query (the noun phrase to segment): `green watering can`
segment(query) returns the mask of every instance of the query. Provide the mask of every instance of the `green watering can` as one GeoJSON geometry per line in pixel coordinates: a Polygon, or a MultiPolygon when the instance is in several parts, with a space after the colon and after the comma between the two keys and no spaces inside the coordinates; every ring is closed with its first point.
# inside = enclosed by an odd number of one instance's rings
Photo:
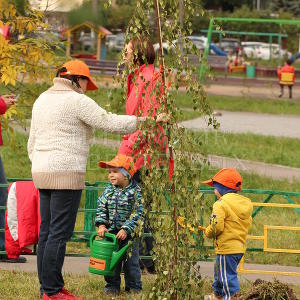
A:
{"type": "Polygon", "coordinates": [[[91,235],[90,240],[91,258],[90,256],[89,272],[100,275],[111,276],[115,276],[115,268],[118,263],[129,248],[129,244],[126,245],[119,250],[119,244],[115,235],[110,233],[105,232],[104,238],[100,240],[94,240],[99,234],[96,232],[91,235]]]}

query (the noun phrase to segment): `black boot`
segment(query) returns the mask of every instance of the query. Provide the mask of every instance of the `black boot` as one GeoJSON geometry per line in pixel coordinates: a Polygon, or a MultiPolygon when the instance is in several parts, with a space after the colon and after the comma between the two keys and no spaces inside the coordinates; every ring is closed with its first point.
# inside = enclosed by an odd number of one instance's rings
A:
{"type": "Polygon", "coordinates": [[[3,254],[1,255],[0,256],[0,264],[1,262],[12,263],[26,263],[27,261],[26,257],[20,256],[17,258],[8,258],[7,254],[3,254]]]}

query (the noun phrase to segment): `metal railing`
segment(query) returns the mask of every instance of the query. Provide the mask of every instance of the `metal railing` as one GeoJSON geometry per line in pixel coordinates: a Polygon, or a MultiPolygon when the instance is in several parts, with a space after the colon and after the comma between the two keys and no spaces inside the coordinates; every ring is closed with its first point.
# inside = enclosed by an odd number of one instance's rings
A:
{"type": "MultiPolygon", "coordinates": [[[[249,196],[252,200],[254,208],[252,215],[252,219],[257,218],[262,209],[272,208],[279,209],[293,209],[300,216],[300,204],[294,203],[296,197],[300,203],[300,192],[289,192],[268,190],[244,189],[241,193],[249,196]],[[270,203],[276,197],[282,199],[288,203],[270,203]]],[[[86,181],[84,197],[85,197],[84,207],[79,208],[78,213],[84,213],[83,230],[75,230],[73,234],[72,241],[77,242],[85,242],[88,246],[89,237],[95,230],[95,215],[97,202],[97,198],[105,188],[108,182],[99,181],[92,184],[87,182],[86,181]]],[[[290,226],[264,225],[263,231],[265,235],[248,235],[247,240],[263,241],[263,246],[259,248],[247,248],[247,252],[265,252],[293,254],[295,255],[300,254],[300,249],[292,249],[270,248],[268,242],[268,232],[271,230],[281,230],[300,231],[300,227],[290,226]]],[[[277,274],[295,276],[300,276],[300,273],[292,272],[282,272],[258,270],[249,270],[244,268],[245,255],[240,266],[239,272],[244,273],[277,274]]],[[[213,189],[209,188],[202,188],[198,191],[201,193],[202,204],[211,207],[214,201],[213,193],[213,189]]],[[[213,250],[213,246],[203,246],[203,237],[201,233],[197,236],[194,232],[193,236],[196,240],[195,247],[202,247],[213,250]]],[[[68,253],[72,256],[86,256],[89,254],[75,253],[68,253]]],[[[202,215],[200,222],[202,226],[205,219],[210,217],[202,215]]],[[[7,187],[8,185],[0,184],[0,187],[7,187]]],[[[19,179],[13,178],[8,181],[15,181],[19,179]]],[[[148,256],[140,258],[147,259],[152,259],[148,256]]],[[[148,232],[145,236],[151,236],[148,232]]],[[[205,259],[201,255],[200,259],[205,259]]],[[[2,210],[6,207],[0,207],[2,210]]]]}

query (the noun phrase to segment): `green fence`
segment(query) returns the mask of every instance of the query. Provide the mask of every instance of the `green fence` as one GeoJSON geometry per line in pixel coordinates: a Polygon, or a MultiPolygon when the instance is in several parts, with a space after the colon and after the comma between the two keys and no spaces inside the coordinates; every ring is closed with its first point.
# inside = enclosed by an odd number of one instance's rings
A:
{"type": "MultiPolygon", "coordinates": [[[[82,230],[75,230],[71,241],[85,243],[87,246],[91,233],[95,231],[94,220],[95,222],[95,214],[98,196],[103,192],[107,184],[107,182],[100,181],[92,184],[87,182],[83,196],[85,199],[83,207],[79,208],[78,215],[83,213],[83,223],[82,230]]],[[[300,208],[293,208],[293,205],[299,207],[300,201],[300,193],[296,192],[290,192],[267,190],[245,189],[241,192],[250,198],[253,202],[266,203],[271,203],[274,199],[276,203],[288,203],[295,212],[298,220],[300,213],[300,208]]],[[[202,188],[198,191],[201,193],[202,206],[206,207],[206,212],[210,212],[215,199],[212,188],[202,188]]],[[[194,235],[196,242],[196,248],[203,246],[203,238],[202,234],[194,235]]],[[[209,213],[203,213],[200,220],[200,224],[207,224],[209,217],[209,213]]],[[[264,207],[259,206],[255,208],[252,215],[253,219],[256,218],[264,207]]],[[[247,248],[247,251],[252,252],[262,252],[264,251],[263,247],[260,248],[256,247],[247,248]]],[[[67,253],[71,256],[87,256],[87,253],[67,253]]],[[[205,245],[207,249],[211,249],[214,247],[205,245]]],[[[1,184],[0,187],[7,187],[8,185],[1,184]]],[[[149,260],[152,257],[141,257],[149,260]]],[[[9,181],[15,181],[18,179],[9,179],[9,181]]],[[[0,207],[3,211],[6,207],[0,207]]],[[[5,230],[0,228],[0,232],[5,230]]],[[[148,236],[150,234],[144,234],[148,236]]]]}

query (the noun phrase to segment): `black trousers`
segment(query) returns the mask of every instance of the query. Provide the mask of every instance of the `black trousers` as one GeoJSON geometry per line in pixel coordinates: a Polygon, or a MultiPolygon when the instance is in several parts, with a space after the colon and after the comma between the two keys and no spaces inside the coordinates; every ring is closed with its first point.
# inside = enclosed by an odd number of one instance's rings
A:
{"type": "MultiPolygon", "coordinates": [[[[139,255],[142,256],[151,256],[151,252],[153,248],[153,244],[154,240],[153,237],[145,237],[141,239],[139,249],[139,255]]],[[[152,268],[154,267],[154,261],[151,259],[140,259],[141,265],[141,267],[152,268]]],[[[141,176],[140,171],[138,171],[134,174],[133,179],[140,185],[141,183],[141,176]]],[[[144,222],[144,233],[149,233],[152,231],[151,230],[147,224],[148,223],[146,219],[144,222]]]]}
{"type": "MultiPolygon", "coordinates": [[[[289,89],[289,98],[292,98],[292,87],[294,86],[290,85],[287,85],[287,86],[289,89]]],[[[283,96],[284,92],[284,86],[286,86],[281,84],[280,87],[280,94],[281,92],[280,96],[283,96]]]]}
{"type": "Polygon", "coordinates": [[[66,249],[66,243],[71,237],[74,229],[76,218],[81,196],[82,190],[60,190],[40,189],[40,209],[41,221],[38,245],[37,258],[38,275],[41,288],[41,293],[45,293],[50,296],[59,293],[64,286],[64,282],[62,274],[62,269],[64,261],[66,249]]]}

